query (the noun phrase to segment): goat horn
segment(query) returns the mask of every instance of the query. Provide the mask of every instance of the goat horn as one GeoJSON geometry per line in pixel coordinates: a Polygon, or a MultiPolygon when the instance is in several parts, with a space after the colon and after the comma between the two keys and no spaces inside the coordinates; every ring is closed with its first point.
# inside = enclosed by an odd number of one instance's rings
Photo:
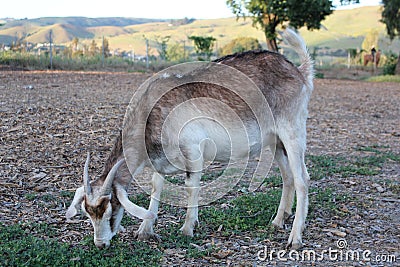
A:
{"type": "Polygon", "coordinates": [[[88,171],[90,160],[90,154],[88,151],[87,156],[87,158],[85,163],[84,170],[83,180],[84,184],[84,192],[89,195],[90,194],[91,194],[92,189],[91,191],[90,180],[88,171]]]}
{"type": "Polygon", "coordinates": [[[101,195],[107,195],[111,193],[111,189],[114,178],[116,173],[118,169],[122,164],[125,160],[126,159],[121,159],[114,165],[108,174],[104,182],[102,189],[101,195]]]}

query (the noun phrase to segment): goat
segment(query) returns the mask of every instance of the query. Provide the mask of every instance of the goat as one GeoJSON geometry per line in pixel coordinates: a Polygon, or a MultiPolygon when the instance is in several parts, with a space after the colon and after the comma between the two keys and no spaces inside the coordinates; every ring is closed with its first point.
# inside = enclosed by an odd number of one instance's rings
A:
{"type": "Polygon", "coordinates": [[[291,215],[295,192],[297,199],[295,217],[287,246],[296,249],[302,247],[302,234],[308,209],[308,198],[309,176],[304,161],[306,146],[306,121],[308,114],[307,107],[313,88],[313,64],[305,44],[301,37],[288,28],[283,34],[284,38],[300,57],[301,65],[297,67],[280,54],[267,51],[252,51],[231,55],[215,60],[211,65],[183,70],[179,73],[163,72],[142,85],[132,99],[127,111],[122,130],[105,165],[103,173],[97,180],[90,182],[88,173],[89,155],[86,161],[84,171],[84,185],[77,189],[73,200],[65,215],[69,219],[76,215],[79,205],[91,220],[94,228],[94,243],[100,248],[109,246],[110,239],[118,232],[124,208],[129,213],[143,220],[136,234],[139,239],[148,239],[155,236],[153,228],[157,215],[162,190],[165,183],[163,175],[186,172],[185,188],[187,192],[187,214],[181,230],[184,235],[193,236],[194,227],[198,220],[198,208],[201,173],[206,161],[226,162],[259,154],[265,147],[273,150],[282,175],[283,190],[278,210],[272,224],[282,228],[286,218],[291,215]],[[142,171],[145,166],[153,169],[151,198],[148,210],[138,207],[127,198],[127,189],[132,178],[142,171]],[[261,96],[251,92],[239,73],[246,77],[259,89],[261,96]],[[225,78],[220,78],[221,73],[229,77],[236,88],[230,91],[224,85],[225,78]],[[232,71],[235,75],[217,71],[222,66],[232,71]],[[266,104],[248,105],[248,100],[252,103],[262,103],[263,98],[266,104]],[[220,79],[222,83],[207,82],[220,79]],[[259,120],[260,114],[267,116],[259,120]],[[226,108],[235,114],[227,113],[226,108]],[[207,119],[193,119],[203,117],[207,119]]]}

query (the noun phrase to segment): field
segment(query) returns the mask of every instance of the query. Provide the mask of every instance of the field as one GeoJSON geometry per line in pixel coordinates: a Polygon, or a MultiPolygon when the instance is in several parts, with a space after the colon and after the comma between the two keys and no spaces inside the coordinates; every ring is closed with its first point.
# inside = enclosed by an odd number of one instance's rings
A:
{"type": "MultiPolygon", "coordinates": [[[[178,230],[183,223],[185,210],[162,204],[155,232],[161,236],[161,241],[138,242],[133,236],[140,222],[126,215],[122,223],[127,230],[115,236],[108,250],[98,250],[93,244],[92,226],[87,218],[79,216],[68,224],[65,219],[65,212],[73,197],[75,189],[80,186],[86,152],[90,150],[92,157],[90,172],[92,178],[98,175],[122,123],[125,110],[134,91],[150,74],[140,73],[0,71],[0,111],[1,117],[0,140],[0,266],[199,266],[203,265],[230,266],[295,266],[394,266],[400,264],[400,127],[400,96],[399,83],[381,83],[328,79],[315,79],[315,89],[309,107],[307,165],[311,176],[310,207],[304,238],[305,250],[315,250],[317,257],[313,260],[289,258],[286,252],[285,263],[273,253],[271,258],[264,258],[266,251],[284,249],[291,227],[292,217],[284,230],[274,230],[270,224],[279,202],[281,184],[276,165],[260,188],[254,193],[247,192],[245,184],[239,183],[225,198],[200,209],[200,225],[193,238],[182,237],[178,230]],[[328,256],[326,250],[336,250],[336,259],[328,256]]],[[[133,182],[130,191],[132,201],[146,206],[149,198],[133,182]]]]}

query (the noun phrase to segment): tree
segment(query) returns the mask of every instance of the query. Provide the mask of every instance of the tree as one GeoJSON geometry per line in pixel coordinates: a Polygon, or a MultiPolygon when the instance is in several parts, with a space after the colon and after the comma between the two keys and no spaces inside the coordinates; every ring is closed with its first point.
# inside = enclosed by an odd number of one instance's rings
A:
{"type": "Polygon", "coordinates": [[[241,37],[234,39],[230,42],[221,48],[220,53],[222,55],[226,55],[235,53],[240,52],[244,52],[244,51],[261,49],[261,45],[260,44],[256,38],[248,37],[241,37]]]}
{"type": "Polygon", "coordinates": [[[190,36],[189,39],[194,41],[195,48],[196,54],[200,57],[197,59],[202,60],[203,60],[202,56],[206,56],[207,60],[209,60],[211,56],[213,47],[213,45],[216,40],[214,37],[191,36],[190,36]]]}
{"type": "Polygon", "coordinates": [[[185,59],[185,49],[183,45],[179,43],[174,43],[176,44],[169,45],[166,52],[167,54],[168,60],[172,61],[173,62],[183,62],[185,59]]]}
{"type": "Polygon", "coordinates": [[[62,51],[63,58],[64,57],[68,59],[72,58],[72,47],[70,44],[69,46],[64,48],[62,51]]]}
{"type": "Polygon", "coordinates": [[[386,25],[386,29],[390,39],[394,39],[394,37],[399,36],[400,36],[400,0],[382,0],[382,1],[384,8],[382,12],[382,17],[381,22],[382,22],[386,25]]]}
{"type": "Polygon", "coordinates": [[[283,25],[285,22],[289,22],[289,25],[295,28],[299,28],[306,25],[309,30],[319,29],[322,21],[327,16],[332,13],[332,0],[305,0],[301,1],[295,0],[232,0],[227,0],[227,5],[231,7],[233,12],[238,17],[251,17],[255,27],[259,26],[264,32],[266,38],[268,49],[274,51],[278,50],[276,39],[277,35],[276,29],[279,25],[283,25]]]}
{"type": "MultiPolygon", "coordinates": [[[[382,17],[381,22],[382,22],[386,25],[386,29],[389,36],[392,41],[396,36],[400,38],[400,0],[382,0],[384,8],[382,12],[382,17]]],[[[400,75],[400,52],[399,55],[396,67],[395,73],[399,75],[400,75]]]]}
{"type": "Polygon", "coordinates": [[[162,60],[168,60],[167,46],[171,36],[167,36],[161,37],[157,36],[156,39],[156,43],[158,44],[159,48],[158,50],[159,56],[161,59],[162,60]]]}
{"type": "Polygon", "coordinates": [[[88,50],[88,54],[91,56],[96,56],[94,55],[98,54],[99,50],[99,47],[98,49],[97,44],[95,40],[91,40],[93,41],[91,43],[88,50]]]}
{"type": "Polygon", "coordinates": [[[361,48],[367,53],[371,53],[371,49],[373,45],[376,49],[378,49],[377,44],[378,46],[379,36],[379,32],[375,29],[371,29],[366,35],[362,44],[361,48]]]}
{"type": "Polygon", "coordinates": [[[105,58],[109,57],[110,53],[109,43],[108,39],[103,37],[102,46],[102,52],[105,58]]]}
{"type": "Polygon", "coordinates": [[[72,46],[73,52],[79,51],[78,50],[79,39],[76,37],[74,38],[73,39],[71,44],[72,46]]]}

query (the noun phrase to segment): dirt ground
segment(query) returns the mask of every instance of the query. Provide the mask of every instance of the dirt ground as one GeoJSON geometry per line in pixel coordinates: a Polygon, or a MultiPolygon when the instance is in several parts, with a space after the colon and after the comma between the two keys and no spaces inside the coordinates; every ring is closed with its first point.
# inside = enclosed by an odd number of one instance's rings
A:
{"type": "MultiPolygon", "coordinates": [[[[65,211],[72,199],[60,196],[62,191],[73,191],[80,185],[84,159],[87,151],[92,153],[91,175],[99,174],[116,135],[122,123],[125,110],[134,91],[151,74],[119,73],[0,71],[0,114],[1,118],[0,133],[0,223],[9,224],[24,222],[44,222],[58,226],[60,230],[59,240],[72,243],[78,242],[86,235],[92,235],[88,220],[75,225],[66,224],[65,211]],[[39,202],[36,197],[49,195],[56,197],[47,200],[53,205],[43,205],[43,196],[39,202]]],[[[316,79],[314,92],[309,106],[308,133],[308,155],[356,156],[361,152],[355,147],[382,147],[396,154],[400,154],[400,85],[393,83],[370,83],[358,81],[327,79],[316,79]]],[[[400,204],[399,191],[393,190],[400,181],[400,165],[388,162],[375,176],[347,177],[332,176],[311,182],[311,187],[322,188],[329,186],[339,192],[351,195],[357,201],[348,201],[343,208],[347,215],[330,217],[320,214],[308,222],[303,238],[306,248],[320,251],[329,247],[335,248],[336,241],[345,235],[347,248],[360,251],[370,250],[373,255],[396,255],[397,261],[393,263],[356,261],[344,263],[332,261],[314,264],[324,266],[400,266],[400,204]]],[[[257,253],[267,245],[283,250],[289,232],[285,229],[274,241],[256,240],[241,236],[217,239],[218,245],[230,254],[220,260],[218,265],[245,266],[293,266],[314,265],[311,263],[300,263],[290,260],[286,262],[274,260],[267,263],[257,258],[257,253]]],[[[188,260],[166,252],[164,261],[165,265],[201,265],[211,263],[194,259],[188,260]]],[[[128,243],[134,236],[128,233],[121,237],[128,243]]]]}

